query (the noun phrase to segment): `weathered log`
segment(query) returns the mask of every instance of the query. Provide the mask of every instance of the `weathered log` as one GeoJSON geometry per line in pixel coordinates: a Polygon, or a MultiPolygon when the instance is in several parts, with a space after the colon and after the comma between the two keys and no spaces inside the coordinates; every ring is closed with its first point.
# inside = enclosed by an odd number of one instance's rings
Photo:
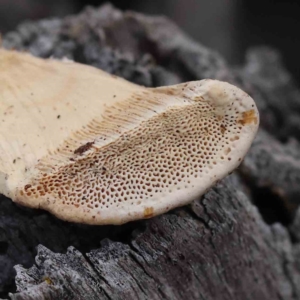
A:
{"type": "Polygon", "coordinates": [[[35,266],[28,271],[18,266],[17,286],[22,292],[11,299],[64,299],[145,299],[281,299],[291,299],[295,296],[300,296],[300,290],[297,284],[299,273],[293,260],[292,247],[287,231],[279,224],[270,227],[263,223],[256,209],[240,189],[238,180],[233,174],[208,193],[200,200],[196,201],[190,206],[172,213],[158,217],[143,223],[144,229],[138,226],[127,243],[103,241],[101,247],[84,254],[70,246],[66,254],[55,254],[43,246],[39,246],[35,266]]]}
{"type": "Polygon", "coordinates": [[[240,169],[241,173],[248,184],[252,188],[255,195],[254,200],[259,207],[265,206],[265,209],[269,210],[269,215],[267,216],[268,222],[280,221],[285,224],[287,224],[292,221],[300,200],[300,145],[296,140],[292,139],[285,144],[281,143],[273,136],[262,130],[258,134],[240,169]],[[276,206],[280,211],[276,221],[276,206]],[[274,201],[268,204],[266,201],[274,201]],[[269,199],[262,199],[264,197],[269,199]],[[273,214],[271,211],[273,208],[273,214]]]}
{"type": "Polygon", "coordinates": [[[93,65],[137,83],[149,86],[157,86],[210,77],[228,81],[241,87],[252,95],[261,110],[262,129],[241,168],[234,174],[222,181],[200,199],[187,206],[150,220],[131,223],[120,226],[83,226],[60,221],[47,213],[19,207],[6,198],[0,197],[0,290],[5,298],[8,292],[15,292],[13,266],[18,264],[16,281],[17,293],[11,294],[10,299],[248,299],[300,299],[300,286],[299,235],[300,213],[295,214],[299,201],[299,146],[297,140],[284,143],[291,137],[298,138],[299,91],[282,65],[275,51],[268,49],[253,50],[246,65],[231,69],[220,55],[194,42],[170,21],[162,17],[148,17],[133,12],[123,13],[107,5],[97,9],[89,8],[80,15],[59,20],[52,20],[23,24],[14,32],[7,34],[3,40],[3,47],[27,50],[40,57],[66,57],[84,63],[93,65]],[[260,192],[263,188],[269,198],[267,211],[262,209],[263,196],[260,192]],[[279,203],[283,209],[271,218],[269,211],[273,209],[274,202],[279,203]],[[274,222],[281,221],[288,226],[294,217],[293,223],[290,228],[274,222]],[[284,211],[288,217],[282,218],[284,211]]]}

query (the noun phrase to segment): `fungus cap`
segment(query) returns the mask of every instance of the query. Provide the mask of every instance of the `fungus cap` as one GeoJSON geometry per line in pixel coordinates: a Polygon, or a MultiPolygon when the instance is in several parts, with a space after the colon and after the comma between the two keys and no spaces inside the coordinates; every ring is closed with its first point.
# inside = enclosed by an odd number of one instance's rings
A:
{"type": "Polygon", "coordinates": [[[92,67],[65,61],[39,59],[28,54],[0,49],[0,110],[2,114],[0,133],[0,192],[14,201],[29,207],[46,209],[63,220],[91,224],[118,224],[137,219],[148,218],[186,204],[195,199],[238,166],[249,148],[258,128],[259,118],[257,109],[251,97],[238,88],[227,83],[214,80],[204,80],[157,88],[146,88],[133,84],[92,67]]]}

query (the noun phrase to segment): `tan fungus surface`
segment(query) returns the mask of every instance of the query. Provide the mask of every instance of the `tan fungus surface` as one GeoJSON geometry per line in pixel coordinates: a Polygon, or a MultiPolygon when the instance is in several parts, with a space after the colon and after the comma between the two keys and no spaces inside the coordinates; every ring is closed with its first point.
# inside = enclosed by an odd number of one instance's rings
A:
{"type": "Polygon", "coordinates": [[[119,224],[132,220],[151,217],[190,202],[201,195],[211,186],[238,166],[249,148],[258,128],[259,116],[253,100],[241,90],[227,83],[211,80],[195,81],[174,86],[151,89],[140,87],[90,67],[77,64],[34,58],[30,55],[0,50],[0,109],[5,113],[0,130],[1,157],[0,162],[0,191],[23,205],[46,209],[65,220],[92,224],[119,224]]]}

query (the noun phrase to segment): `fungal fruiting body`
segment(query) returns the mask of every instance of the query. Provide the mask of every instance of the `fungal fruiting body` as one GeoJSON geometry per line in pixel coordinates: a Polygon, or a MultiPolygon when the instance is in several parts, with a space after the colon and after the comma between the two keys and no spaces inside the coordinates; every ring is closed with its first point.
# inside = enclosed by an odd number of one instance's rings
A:
{"type": "Polygon", "coordinates": [[[204,80],[157,88],[146,88],[133,84],[92,67],[70,62],[36,58],[28,54],[0,49],[0,103],[1,119],[0,136],[0,192],[14,201],[29,207],[46,209],[63,220],[91,224],[118,224],[137,219],[148,218],[186,204],[200,196],[210,187],[237,167],[247,152],[257,131],[259,120],[258,111],[252,98],[241,90],[227,83],[213,80],[204,80]]]}

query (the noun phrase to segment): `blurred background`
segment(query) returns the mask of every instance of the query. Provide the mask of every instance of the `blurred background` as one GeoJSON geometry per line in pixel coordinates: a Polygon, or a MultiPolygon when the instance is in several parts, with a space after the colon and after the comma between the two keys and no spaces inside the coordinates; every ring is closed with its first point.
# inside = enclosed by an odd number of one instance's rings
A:
{"type": "MultiPolygon", "coordinates": [[[[282,53],[285,63],[296,79],[300,82],[300,75],[298,71],[298,57],[300,50],[300,40],[298,32],[300,25],[300,0],[262,0],[258,1],[248,0],[170,0],[148,1],[132,0],[122,1],[110,1],[117,7],[124,10],[134,10],[149,14],[166,15],[174,21],[193,38],[208,47],[215,49],[225,57],[232,64],[242,63],[247,47],[258,45],[267,45],[275,47],[282,53]]],[[[0,32],[4,34],[13,29],[20,23],[26,20],[37,20],[43,18],[59,17],[80,12],[87,5],[98,6],[108,1],[86,0],[0,0],[0,32]]]]}

